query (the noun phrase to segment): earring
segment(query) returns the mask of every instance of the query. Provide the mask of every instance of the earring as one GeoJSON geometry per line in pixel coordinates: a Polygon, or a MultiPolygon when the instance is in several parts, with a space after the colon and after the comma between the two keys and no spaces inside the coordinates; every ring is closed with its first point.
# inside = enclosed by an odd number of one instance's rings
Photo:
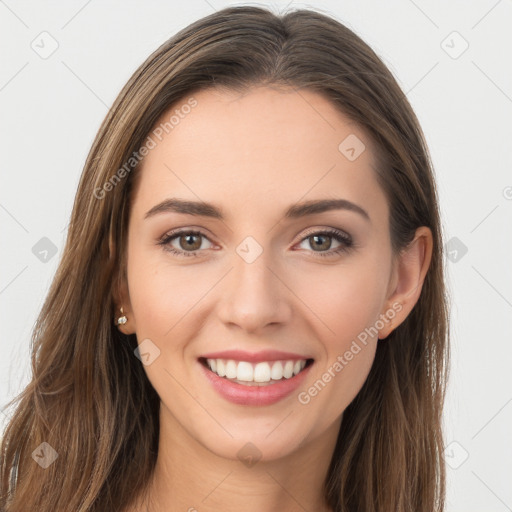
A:
{"type": "Polygon", "coordinates": [[[123,307],[121,307],[120,310],[122,316],[118,317],[117,320],[117,325],[122,325],[126,323],[127,322],[127,318],[124,314],[123,309],[123,307]]]}

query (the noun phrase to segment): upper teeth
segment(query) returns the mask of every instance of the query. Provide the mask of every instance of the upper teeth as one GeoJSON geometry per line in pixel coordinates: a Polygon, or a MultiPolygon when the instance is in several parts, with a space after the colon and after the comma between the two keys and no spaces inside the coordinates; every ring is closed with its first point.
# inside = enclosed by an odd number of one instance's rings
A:
{"type": "Polygon", "coordinates": [[[306,366],[306,360],[298,360],[276,361],[252,363],[243,361],[228,360],[220,359],[207,359],[207,364],[211,370],[221,377],[249,382],[270,382],[270,380],[279,380],[283,378],[288,379],[297,374],[306,366]]]}

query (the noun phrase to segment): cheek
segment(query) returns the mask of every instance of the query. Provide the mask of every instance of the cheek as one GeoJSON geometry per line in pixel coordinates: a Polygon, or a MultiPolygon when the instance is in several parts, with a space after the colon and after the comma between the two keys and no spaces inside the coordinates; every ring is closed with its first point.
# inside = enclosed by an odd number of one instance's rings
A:
{"type": "Polygon", "coordinates": [[[160,254],[156,251],[145,251],[134,247],[130,255],[127,270],[131,305],[136,317],[137,332],[138,336],[148,337],[163,340],[180,320],[198,303],[215,281],[213,276],[206,275],[202,277],[194,270],[194,266],[181,266],[166,264],[164,255],[160,254]]]}
{"type": "Polygon", "coordinates": [[[363,385],[371,369],[378,340],[374,326],[379,317],[386,283],[382,265],[374,261],[361,261],[358,264],[334,267],[316,275],[308,287],[302,284],[298,293],[306,304],[319,317],[313,322],[317,326],[316,337],[320,340],[324,356],[318,362],[314,377],[299,399],[300,403],[307,404],[319,413],[319,429],[339,416],[355,397],[363,385]]]}
{"type": "Polygon", "coordinates": [[[294,282],[294,292],[317,317],[316,324],[320,327],[318,333],[328,351],[340,350],[368,326],[374,324],[380,312],[385,291],[385,281],[383,275],[382,266],[369,259],[362,259],[358,261],[354,260],[338,266],[325,267],[316,271],[313,279],[310,273],[297,273],[294,282]]]}

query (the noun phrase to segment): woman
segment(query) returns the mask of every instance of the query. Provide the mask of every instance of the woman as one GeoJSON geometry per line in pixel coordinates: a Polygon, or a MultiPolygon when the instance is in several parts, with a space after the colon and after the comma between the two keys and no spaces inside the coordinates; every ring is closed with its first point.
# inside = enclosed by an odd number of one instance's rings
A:
{"type": "Polygon", "coordinates": [[[0,508],[4,511],[211,511],[215,510],[420,511],[443,511],[445,483],[441,421],[447,366],[448,316],[443,277],[442,241],[435,184],[429,156],[417,118],[390,72],[366,44],[342,24],[322,14],[302,9],[279,17],[260,7],[231,7],[197,21],[163,44],[131,77],[103,122],[85,165],[75,201],[64,254],[33,335],[33,379],[18,399],[2,443],[0,508]]]}

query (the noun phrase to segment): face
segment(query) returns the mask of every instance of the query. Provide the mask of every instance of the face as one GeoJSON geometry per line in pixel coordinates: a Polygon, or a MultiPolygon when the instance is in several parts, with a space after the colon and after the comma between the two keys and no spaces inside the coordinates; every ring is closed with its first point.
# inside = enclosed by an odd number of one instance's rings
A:
{"type": "Polygon", "coordinates": [[[195,107],[178,109],[182,114],[172,128],[153,138],[156,143],[144,159],[130,215],[127,251],[127,295],[124,309],[129,315],[129,332],[135,332],[143,354],[146,374],[161,398],[163,419],[173,428],[219,456],[235,459],[241,446],[250,441],[267,460],[285,456],[338,427],[342,413],[361,388],[370,371],[378,341],[377,334],[393,307],[389,301],[394,275],[386,197],[376,181],[373,147],[365,132],[341,114],[327,99],[313,92],[260,87],[243,94],[211,89],[194,94],[195,107]],[[329,200],[334,208],[303,206],[329,200]],[[179,201],[198,202],[198,206],[185,205],[179,201]]]}

